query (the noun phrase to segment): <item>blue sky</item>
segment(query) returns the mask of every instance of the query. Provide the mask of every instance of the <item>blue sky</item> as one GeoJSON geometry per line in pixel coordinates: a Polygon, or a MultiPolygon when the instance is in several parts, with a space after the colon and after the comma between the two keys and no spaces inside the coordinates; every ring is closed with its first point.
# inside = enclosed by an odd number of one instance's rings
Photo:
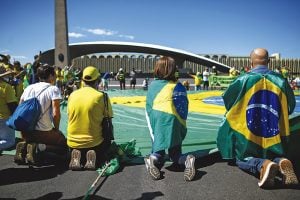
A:
{"type": "MultiPolygon", "coordinates": [[[[280,53],[283,58],[300,58],[300,0],[253,0],[249,1],[243,0],[67,0],[68,11],[69,43],[100,41],[118,41],[137,42],[160,45],[183,50],[198,54],[223,54],[244,56],[249,54],[252,49],[258,47],[266,47],[270,53],[280,53]]],[[[33,61],[33,56],[40,51],[45,51],[54,47],[54,0],[1,0],[1,9],[0,16],[1,20],[0,49],[0,54],[10,54],[12,59],[19,60],[22,64],[33,61]]]]}

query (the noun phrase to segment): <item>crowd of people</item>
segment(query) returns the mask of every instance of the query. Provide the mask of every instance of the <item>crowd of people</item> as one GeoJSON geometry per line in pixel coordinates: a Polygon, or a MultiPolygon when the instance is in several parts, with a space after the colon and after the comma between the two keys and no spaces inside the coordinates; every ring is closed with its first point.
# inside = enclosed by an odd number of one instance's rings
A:
{"type": "MultiPolygon", "coordinates": [[[[27,164],[34,165],[49,153],[58,155],[68,161],[70,170],[95,170],[108,160],[108,152],[112,142],[104,137],[102,123],[104,116],[113,117],[113,109],[109,99],[106,99],[104,91],[108,90],[109,81],[112,77],[119,81],[121,90],[125,90],[125,72],[121,67],[117,74],[106,72],[101,76],[99,70],[93,66],[88,66],[83,69],[77,68],[73,65],[62,68],[48,65],[39,62],[39,56],[35,57],[33,64],[27,63],[22,67],[18,60],[11,64],[9,56],[1,55],[0,72],[0,151],[16,146],[15,162],[19,164],[27,164]],[[14,111],[19,104],[34,97],[39,100],[41,107],[41,114],[34,131],[30,132],[21,131],[22,140],[15,145],[15,131],[7,126],[5,122],[14,111]],[[60,104],[63,100],[67,101],[67,110],[68,120],[67,133],[63,134],[59,128],[61,119],[60,104]]],[[[267,49],[257,48],[252,51],[250,56],[251,64],[251,71],[248,67],[238,71],[233,68],[229,71],[230,76],[236,76],[236,78],[223,95],[224,102],[226,109],[225,119],[219,130],[217,144],[223,159],[234,159],[237,166],[241,169],[260,176],[259,187],[273,187],[275,177],[280,173],[282,177],[282,183],[286,185],[294,185],[299,183],[292,166],[294,161],[287,157],[288,141],[281,145],[280,137],[288,135],[288,117],[293,112],[295,105],[295,98],[288,79],[288,73],[282,68],[276,72],[268,69],[269,56],[267,49]],[[277,148],[265,148],[265,144],[272,136],[277,137],[277,148]],[[255,145],[242,141],[252,133],[256,136],[255,145]],[[265,109],[264,104],[273,108],[265,109]],[[257,150],[261,145],[263,150],[257,150]],[[272,110],[271,114],[265,111],[272,110]],[[251,100],[251,106],[247,105],[251,100]],[[252,90],[256,93],[247,92],[252,90]],[[244,117],[248,122],[243,121],[244,117]],[[248,127],[244,129],[239,127],[248,127]]],[[[148,90],[146,98],[145,115],[152,143],[152,151],[144,159],[148,174],[155,180],[162,179],[161,169],[164,165],[166,150],[173,164],[184,169],[184,181],[190,181],[194,179],[196,172],[194,154],[182,154],[182,145],[187,133],[188,100],[187,93],[189,82],[180,82],[179,72],[174,59],[170,57],[162,56],[157,62],[154,68],[153,80],[149,85],[149,79],[145,78],[142,85],[144,90],[148,90]]],[[[195,90],[209,90],[209,77],[218,73],[214,66],[210,72],[208,67],[202,73],[198,72],[194,75],[188,74],[195,80],[195,90]]],[[[135,90],[137,73],[133,67],[129,74],[130,80],[130,88],[135,90]]]]}

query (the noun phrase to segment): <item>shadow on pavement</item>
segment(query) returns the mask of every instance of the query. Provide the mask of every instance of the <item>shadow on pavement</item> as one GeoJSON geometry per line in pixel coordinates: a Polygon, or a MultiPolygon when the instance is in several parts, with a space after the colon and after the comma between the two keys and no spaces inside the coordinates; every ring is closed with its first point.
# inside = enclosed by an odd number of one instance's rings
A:
{"type": "Polygon", "coordinates": [[[28,167],[12,168],[2,169],[0,172],[0,178],[1,176],[0,182],[0,186],[12,184],[21,183],[31,182],[49,179],[53,178],[60,174],[62,174],[67,170],[65,166],[59,166],[51,165],[53,166],[33,167],[28,167]]]}

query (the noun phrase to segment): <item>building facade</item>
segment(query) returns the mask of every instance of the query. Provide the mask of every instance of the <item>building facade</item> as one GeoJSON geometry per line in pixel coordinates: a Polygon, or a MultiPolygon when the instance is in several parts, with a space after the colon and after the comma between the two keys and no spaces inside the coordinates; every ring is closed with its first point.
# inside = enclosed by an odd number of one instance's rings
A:
{"type": "MultiPolygon", "coordinates": [[[[123,68],[124,71],[128,73],[134,68],[137,71],[143,74],[151,74],[155,65],[156,61],[161,57],[157,55],[137,54],[100,54],[98,55],[90,55],[79,57],[74,59],[74,63],[75,67],[83,68],[90,65],[97,67],[101,73],[108,72],[118,72],[119,68],[123,68]]],[[[238,70],[246,66],[250,66],[250,56],[236,56],[222,55],[198,54],[229,66],[234,67],[238,70]]],[[[292,76],[300,76],[300,59],[290,59],[280,58],[280,54],[274,54],[270,56],[270,61],[269,65],[270,69],[274,70],[278,66],[282,67],[284,66],[288,68],[292,76]]],[[[187,61],[185,61],[181,73],[190,72],[190,73],[203,72],[205,66],[187,61]]]]}

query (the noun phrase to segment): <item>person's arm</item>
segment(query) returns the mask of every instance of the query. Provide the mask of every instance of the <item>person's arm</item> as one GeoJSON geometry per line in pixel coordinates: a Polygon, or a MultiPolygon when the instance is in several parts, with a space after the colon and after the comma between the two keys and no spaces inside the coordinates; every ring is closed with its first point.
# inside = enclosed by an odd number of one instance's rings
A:
{"type": "Polygon", "coordinates": [[[59,130],[60,120],[61,116],[60,109],[60,99],[55,99],[57,100],[52,100],[53,116],[53,121],[54,129],[59,130]]]}

